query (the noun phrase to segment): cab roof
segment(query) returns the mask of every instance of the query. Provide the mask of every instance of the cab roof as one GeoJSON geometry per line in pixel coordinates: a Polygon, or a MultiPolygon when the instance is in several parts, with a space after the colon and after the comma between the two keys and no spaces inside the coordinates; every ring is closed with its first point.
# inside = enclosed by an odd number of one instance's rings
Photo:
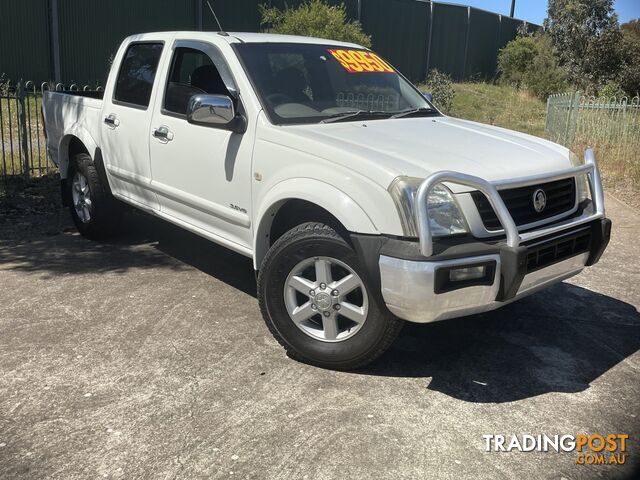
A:
{"type": "Polygon", "coordinates": [[[228,43],[294,43],[307,44],[330,45],[352,48],[363,48],[362,46],[354,43],[343,42],[334,40],[302,36],[288,35],[265,33],[241,32],[214,32],[192,31],[168,31],[166,32],[151,32],[132,35],[126,38],[130,41],[152,38],[165,39],[177,36],[197,39],[212,35],[216,35],[225,38],[228,43]]]}

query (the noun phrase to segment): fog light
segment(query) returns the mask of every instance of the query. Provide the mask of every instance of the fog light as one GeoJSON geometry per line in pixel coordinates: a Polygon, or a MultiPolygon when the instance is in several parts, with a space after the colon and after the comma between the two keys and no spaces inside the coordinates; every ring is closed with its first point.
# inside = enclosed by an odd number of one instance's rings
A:
{"type": "Polygon", "coordinates": [[[471,263],[466,264],[462,263],[447,267],[441,267],[436,270],[434,285],[434,293],[438,294],[448,292],[459,289],[478,286],[490,286],[494,284],[496,280],[496,274],[497,263],[494,259],[483,262],[471,263]]]}
{"type": "Polygon", "coordinates": [[[449,273],[449,280],[452,282],[464,281],[482,278],[486,275],[486,265],[481,265],[479,266],[474,266],[470,267],[460,268],[451,269],[449,273]]]}

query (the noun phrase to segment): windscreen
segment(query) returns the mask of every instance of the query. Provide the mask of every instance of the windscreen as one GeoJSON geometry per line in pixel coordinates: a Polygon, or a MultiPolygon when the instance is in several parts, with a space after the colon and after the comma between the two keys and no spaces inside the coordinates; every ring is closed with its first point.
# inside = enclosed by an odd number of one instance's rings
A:
{"type": "Polygon", "coordinates": [[[356,120],[357,116],[349,117],[349,113],[371,114],[371,119],[387,118],[397,113],[415,109],[432,109],[430,105],[422,95],[389,64],[376,54],[367,50],[323,45],[292,43],[243,43],[234,46],[272,122],[276,124],[316,123],[339,117],[356,120]]]}

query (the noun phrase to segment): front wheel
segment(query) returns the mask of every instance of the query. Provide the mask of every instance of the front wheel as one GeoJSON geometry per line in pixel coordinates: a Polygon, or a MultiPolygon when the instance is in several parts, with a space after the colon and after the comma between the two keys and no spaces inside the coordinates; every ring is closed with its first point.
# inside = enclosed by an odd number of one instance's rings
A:
{"type": "Polygon", "coordinates": [[[341,236],[329,226],[318,223],[305,223],[291,230],[277,240],[264,259],[258,280],[258,295],[262,314],[271,332],[292,358],[321,367],[345,370],[361,367],[377,358],[390,346],[400,330],[403,322],[396,318],[378,301],[355,252],[341,236]]]}

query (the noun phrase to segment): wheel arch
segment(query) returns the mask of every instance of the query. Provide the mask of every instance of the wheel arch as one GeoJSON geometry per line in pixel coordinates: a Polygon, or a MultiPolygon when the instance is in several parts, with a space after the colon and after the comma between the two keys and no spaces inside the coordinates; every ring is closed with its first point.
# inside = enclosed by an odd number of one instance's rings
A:
{"type": "Polygon", "coordinates": [[[278,184],[258,203],[262,206],[257,217],[256,228],[254,232],[254,268],[258,270],[267,252],[273,243],[284,233],[295,226],[308,221],[322,221],[343,232],[353,232],[373,234],[379,233],[374,223],[361,207],[349,196],[331,185],[316,180],[306,179],[295,179],[278,184]]]}
{"type": "Polygon", "coordinates": [[[90,134],[83,129],[72,129],[61,138],[58,147],[58,164],[60,171],[60,175],[61,179],[66,179],[70,160],[75,155],[79,153],[87,153],[94,161],[98,150],[97,144],[90,134]]]}

